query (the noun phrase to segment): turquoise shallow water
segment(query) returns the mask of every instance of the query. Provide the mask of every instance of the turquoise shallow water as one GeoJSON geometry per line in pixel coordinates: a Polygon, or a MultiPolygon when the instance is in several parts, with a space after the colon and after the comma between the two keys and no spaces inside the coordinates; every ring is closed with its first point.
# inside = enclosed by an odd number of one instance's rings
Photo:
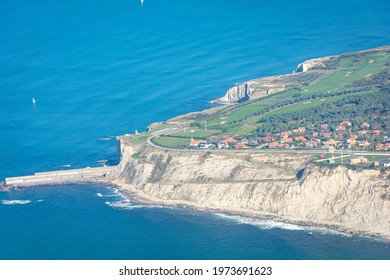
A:
{"type": "MultiPolygon", "coordinates": [[[[0,177],[30,174],[39,171],[99,165],[98,160],[105,159],[115,165],[115,141],[101,141],[97,138],[119,135],[145,128],[150,123],[211,106],[208,101],[223,95],[227,89],[236,83],[258,77],[291,72],[298,63],[311,58],[386,45],[390,43],[390,6],[387,1],[323,1],[317,4],[310,1],[243,1],[146,0],[142,7],[140,1],[66,0],[18,1],[3,1],[0,11],[0,177]],[[37,101],[34,106],[30,100],[34,97],[37,101]]],[[[70,188],[50,187],[0,195],[0,200],[31,199],[32,203],[13,205],[0,204],[0,258],[261,258],[390,258],[389,248],[371,240],[320,233],[315,243],[308,242],[312,236],[303,230],[269,229],[257,225],[243,224],[223,217],[180,210],[153,208],[125,209],[108,205],[96,195],[96,189],[74,186],[70,188]],[[80,244],[86,244],[90,250],[80,250],[80,244]],[[175,240],[181,240],[180,246],[171,246],[175,240]]]]}

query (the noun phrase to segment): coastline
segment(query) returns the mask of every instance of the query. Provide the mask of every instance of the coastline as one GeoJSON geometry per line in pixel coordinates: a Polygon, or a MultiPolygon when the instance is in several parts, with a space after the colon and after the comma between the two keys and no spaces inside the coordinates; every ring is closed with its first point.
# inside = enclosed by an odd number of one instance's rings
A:
{"type": "Polygon", "coordinates": [[[347,237],[355,236],[365,238],[370,238],[379,241],[379,242],[390,243],[390,236],[370,233],[370,232],[354,230],[346,228],[341,225],[318,223],[307,220],[292,220],[279,217],[276,215],[268,213],[261,213],[249,210],[241,211],[235,211],[224,209],[202,207],[196,204],[188,201],[178,200],[164,200],[145,194],[139,190],[131,189],[130,185],[117,180],[100,180],[80,181],[69,181],[61,183],[27,186],[20,187],[14,186],[9,187],[3,192],[18,191],[22,191],[27,188],[36,188],[44,186],[63,185],[71,185],[71,184],[89,187],[99,187],[116,189],[121,195],[130,200],[148,205],[155,205],[163,207],[168,207],[219,215],[225,215],[232,218],[247,218],[256,220],[277,222],[283,224],[301,227],[310,233],[310,230],[319,230],[324,229],[326,234],[332,234],[343,235],[347,237]]]}
{"type": "MultiPolygon", "coordinates": [[[[267,220],[282,223],[288,225],[298,226],[309,229],[309,228],[326,229],[330,235],[333,232],[347,236],[357,236],[365,238],[370,238],[381,241],[381,242],[390,243],[390,237],[378,234],[373,234],[368,232],[349,229],[344,227],[332,224],[315,223],[311,221],[297,220],[290,220],[281,218],[275,215],[265,213],[261,214],[254,211],[235,211],[219,209],[214,209],[205,207],[201,207],[193,203],[186,201],[168,200],[164,200],[144,194],[142,192],[129,189],[129,185],[117,182],[112,182],[110,186],[117,189],[124,196],[135,201],[143,203],[147,205],[154,205],[177,208],[185,209],[199,212],[203,212],[213,214],[219,214],[226,215],[231,217],[236,216],[243,218],[248,218],[262,220],[267,220]]],[[[101,186],[108,186],[102,184],[101,186]]]]}
{"type": "MultiPolygon", "coordinates": [[[[59,185],[74,184],[106,186],[112,186],[138,201],[150,204],[187,208],[201,211],[261,219],[308,227],[323,227],[350,235],[359,235],[383,239],[390,241],[389,221],[390,211],[390,201],[388,179],[390,175],[388,171],[351,168],[347,166],[322,166],[313,164],[312,153],[300,153],[252,152],[238,149],[221,153],[198,149],[196,153],[189,149],[168,148],[153,144],[151,139],[167,133],[180,131],[180,127],[167,127],[153,132],[142,141],[136,138],[133,142],[123,137],[118,137],[118,153],[121,159],[117,166],[34,173],[30,176],[12,177],[5,180],[6,186],[31,187],[45,185],[59,185]]],[[[189,113],[166,121],[177,125],[184,124],[184,130],[189,117],[198,113],[189,113]]],[[[310,71],[309,66],[304,72],[310,71]]],[[[268,87],[266,94],[270,93],[268,87]]],[[[263,78],[266,80],[274,77],[263,78]]],[[[286,77],[290,75],[277,76],[286,77]]]]}

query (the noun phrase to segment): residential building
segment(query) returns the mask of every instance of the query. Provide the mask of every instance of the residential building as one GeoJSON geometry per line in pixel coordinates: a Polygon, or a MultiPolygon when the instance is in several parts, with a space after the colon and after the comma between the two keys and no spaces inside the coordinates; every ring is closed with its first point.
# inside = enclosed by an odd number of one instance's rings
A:
{"type": "Polygon", "coordinates": [[[294,137],[294,140],[300,142],[305,142],[308,140],[304,137],[302,136],[301,136],[294,137]]]}
{"type": "Polygon", "coordinates": [[[390,142],[386,142],[384,143],[379,143],[375,146],[375,150],[386,150],[390,149],[390,142]]]}
{"type": "Polygon", "coordinates": [[[381,134],[381,130],[372,130],[371,132],[373,136],[379,136],[381,134]]]}
{"type": "Polygon", "coordinates": [[[355,137],[351,137],[346,140],[347,143],[352,145],[356,144],[356,138],[355,137]]]}
{"type": "Polygon", "coordinates": [[[280,139],[280,143],[292,143],[293,139],[292,138],[284,137],[280,139]]]}
{"type": "Polygon", "coordinates": [[[223,140],[222,141],[222,142],[227,143],[236,143],[239,141],[237,140],[236,139],[232,137],[229,137],[223,140]]]}
{"type": "Polygon", "coordinates": [[[304,127],[299,127],[298,129],[294,129],[293,132],[295,134],[303,134],[306,130],[306,128],[304,127]]]}
{"type": "Polygon", "coordinates": [[[190,141],[189,146],[194,147],[199,147],[200,144],[205,145],[207,145],[207,141],[203,140],[197,140],[191,139],[191,143],[190,141]]]}
{"type": "Polygon", "coordinates": [[[236,149],[245,149],[249,147],[245,144],[241,142],[239,142],[235,144],[234,147],[236,149]]]}
{"type": "Polygon", "coordinates": [[[229,147],[228,143],[222,142],[223,141],[220,141],[216,142],[216,144],[218,149],[229,148],[229,147]]]}
{"type": "Polygon", "coordinates": [[[361,147],[367,148],[370,147],[371,143],[366,140],[365,141],[361,141],[359,144],[360,148],[361,147]]]}
{"type": "Polygon", "coordinates": [[[275,141],[275,137],[271,136],[267,136],[259,138],[259,141],[264,142],[268,142],[275,141]]]}
{"type": "Polygon", "coordinates": [[[350,164],[354,165],[355,164],[361,164],[368,163],[368,159],[364,157],[358,157],[356,158],[350,159],[350,164]]]}
{"type": "Polygon", "coordinates": [[[324,145],[329,147],[334,146],[339,142],[333,139],[330,139],[326,141],[325,140],[324,145]]]}
{"type": "Polygon", "coordinates": [[[292,134],[294,134],[290,131],[284,131],[286,132],[281,132],[280,135],[282,137],[286,137],[292,134]]]}
{"type": "Polygon", "coordinates": [[[321,123],[320,128],[326,130],[324,129],[329,129],[329,125],[327,124],[322,124],[321,123]]]}
{"type": "Polygon", "coordinates": [[[305,143],[305,145],[306,147],[311,148],[316,147],[318,146],[318,142],[314,141],[315,140],[311,140],[305,143]]]}
{"type": "Polygon", "coordinates": [[[335,127],[336,131],[342,131],[346,130],[346,127],[342,125],[337,126],[335,127]]]}
{"type": "Polygon", "coordinates": [[[361,135],[359,136],[367,134],[369,131],[367,130],[360,130],[358,131],[358,135],[361,135]]]}
{"type": "Polygon", "coordinates": [[[272,142],[268,144],[268,147],[271,149],[278,148],[282,148],[286,145],[282,144],[281,144],[277,142],[272,142]]]}

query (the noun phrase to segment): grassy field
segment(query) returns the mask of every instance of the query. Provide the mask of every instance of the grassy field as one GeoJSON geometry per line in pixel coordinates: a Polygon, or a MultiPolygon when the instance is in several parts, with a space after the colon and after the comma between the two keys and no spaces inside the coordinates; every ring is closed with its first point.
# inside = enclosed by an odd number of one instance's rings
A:
{"type": "Polygon", "coordinates": [[[183,136],[196,139],[202,139],[205,137],[209,136],[214,135],[220,132],[219,130],[208,129],[206,130],[203,128],[189,127],[191,128],[186,128],[186,130],[182,130],[168,135],[173,136],[183,136]]]}
{"type": "Polygon", "coordinates": [[[188,145],[191,140],[191,138],[172,137],[170,136],[158,136],[154,138],[153,137],[153,142],[159,145],[166,147],[171,147],[171,148],[183,146],[188,145]]]}

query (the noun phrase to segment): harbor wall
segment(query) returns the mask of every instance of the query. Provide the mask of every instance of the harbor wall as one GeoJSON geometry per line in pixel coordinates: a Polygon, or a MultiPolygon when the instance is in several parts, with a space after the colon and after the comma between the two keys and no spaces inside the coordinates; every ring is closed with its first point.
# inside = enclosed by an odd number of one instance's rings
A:
{"type": "Polygon", "coordinates": [[[43,185],[63,184],[72,183],[93,183],[94,181],[102,183],[106,180],[109,182],[110,177],[114,176],[117,172],[117,166],[106,166],[108,167],[85,168],[59,171],[43,172],[38,172],[33,175],[28,176],[24,176],[14,177],[5,178],[5,183],[7,186],[18,187],[32,186],[43,185]]]}

